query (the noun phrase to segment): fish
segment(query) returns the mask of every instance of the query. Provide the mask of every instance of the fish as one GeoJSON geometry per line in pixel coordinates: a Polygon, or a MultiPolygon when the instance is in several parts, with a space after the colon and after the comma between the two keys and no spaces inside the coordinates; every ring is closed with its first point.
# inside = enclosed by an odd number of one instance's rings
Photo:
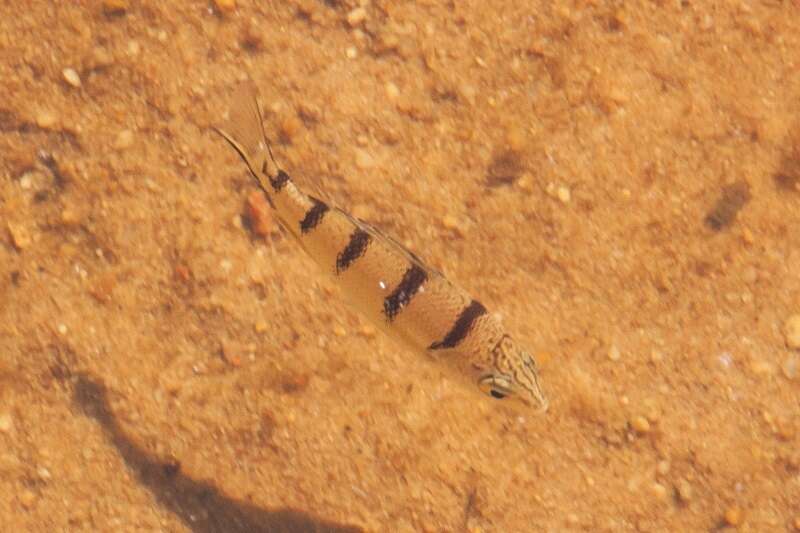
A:
{"type": "Polygon", "coordinates": [[[539,372],[535,358],[506,331],[498,317],[488,311],[484,305],[393,238],[375,227],[303,188],[277,164],[267,136],[254,82],[245,82],[235,93],[226,121],[214,130],[237,152],[276,215],[276,220],[322,269],[340,285],[347,300],[381,330],[407,348],[430,357],[455,371],[455,375],[493,400],[501,401],[525,412],[545,412],[548,408],[548,400],[540,383],[539,372]]]}

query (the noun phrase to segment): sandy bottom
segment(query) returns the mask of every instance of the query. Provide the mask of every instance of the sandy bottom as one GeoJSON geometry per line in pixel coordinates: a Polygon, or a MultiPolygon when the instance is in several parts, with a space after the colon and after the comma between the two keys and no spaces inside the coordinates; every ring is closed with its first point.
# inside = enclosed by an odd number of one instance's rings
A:
{"type": "Polygon", "coordinates": [[[639,7],[607,7],[601,2],[407,2],[339,0],[168,2],[109,0],[102,2],[4,2],[0,16],[0,531],[417,531],[436,532],[800,530],[800,350],[800,213],[800,11],[797,2],[648,2],[639,7]],[[235,84],[249,77],[259,85],[277,158],[294,177],[398,237],[485,303],[539,358],[552,405],[547,415],[520,415],[467,389],[440,368],[384,338],[344,305],[337,290],[264,211],[242,164],[210,127],[223,119],[235,84]]]}

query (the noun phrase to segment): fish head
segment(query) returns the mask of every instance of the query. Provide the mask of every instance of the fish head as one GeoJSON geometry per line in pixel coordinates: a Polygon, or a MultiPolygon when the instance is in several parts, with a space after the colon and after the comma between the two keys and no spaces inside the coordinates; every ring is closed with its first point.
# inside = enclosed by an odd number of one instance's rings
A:
{"type": "Polygon", "coordinates": [[[476,365],[477,373],[477,385],[483,393],[496,400],[527,411],[533,410],[545,413],[548,407],[548,401],[540,384],[538,370],[535,360],[525,349],[520,346],[509,336],[505,335],[495,345],[488,356],[485,364],[476,365]]]}

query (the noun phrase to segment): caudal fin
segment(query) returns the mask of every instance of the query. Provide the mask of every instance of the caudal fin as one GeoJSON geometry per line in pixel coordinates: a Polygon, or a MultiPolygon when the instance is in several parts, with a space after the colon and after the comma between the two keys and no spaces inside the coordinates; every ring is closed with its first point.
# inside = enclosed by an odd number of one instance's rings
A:
{"type": "Polygon", "coordinates": [[[262,117],[257,97],[257,89],[253,81],[243,82],[235,91],[231,101],[228,119],[219,127],[214,128],[237,152],[246,164],[252,175],[263,190],[267,191],[265,179],[273,175],[273,171],[277,170],[263,126],[262,117]]]}

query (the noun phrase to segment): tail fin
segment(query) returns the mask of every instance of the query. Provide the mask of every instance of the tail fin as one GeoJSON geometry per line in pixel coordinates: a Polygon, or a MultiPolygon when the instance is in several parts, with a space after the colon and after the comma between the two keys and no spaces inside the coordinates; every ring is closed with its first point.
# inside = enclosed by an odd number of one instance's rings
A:
{"type": "Polygon", "coordinates": [[[228,118],[221,127],[214,128],[237,152],[247,165],[250,172],[262,190],[269,195],[265,180],[278,173],[278,168],[273,157],[269,142],[264,130],[262,117],[257,97],[257,89],[253,81],[243,82],[234,92],[228,118]]]}

